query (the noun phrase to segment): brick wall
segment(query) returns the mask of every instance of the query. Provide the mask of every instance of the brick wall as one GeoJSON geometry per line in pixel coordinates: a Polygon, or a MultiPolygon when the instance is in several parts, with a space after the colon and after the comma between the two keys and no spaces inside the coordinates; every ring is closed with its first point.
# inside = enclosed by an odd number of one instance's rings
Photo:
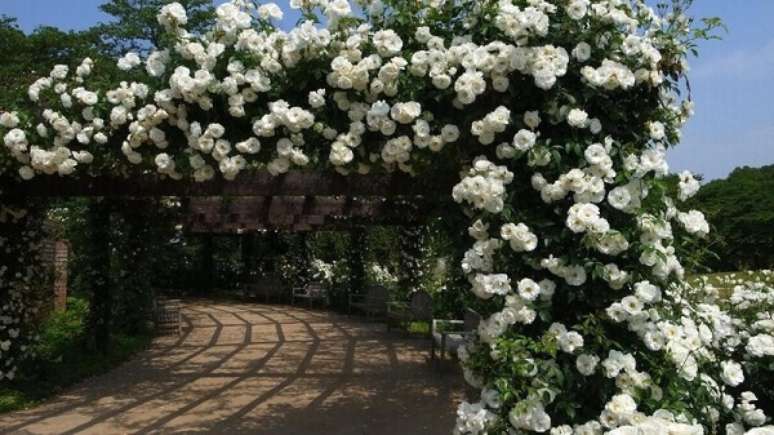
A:
{"type": "Polygon", "coordinates": [[[45,263],[51,268],[53,280],[51,282],[52,288],[51,299],[43,304],[48,308],[46,309],[63,310],[66,308],[66,301],[68,289],[68,274],[69,242],[62,240],[48,240],[44,242],[42,255],[45,263]]]}
{"type": "Polygon", "coordinates": [[[69,247],[69,242],[62,240],[57,240],[54,244],[54,281],[53,285],[54,295],[54,309],[58,310],[62,310],[66,308],[66,302],[68,287],[68,269],[69,247]]]}

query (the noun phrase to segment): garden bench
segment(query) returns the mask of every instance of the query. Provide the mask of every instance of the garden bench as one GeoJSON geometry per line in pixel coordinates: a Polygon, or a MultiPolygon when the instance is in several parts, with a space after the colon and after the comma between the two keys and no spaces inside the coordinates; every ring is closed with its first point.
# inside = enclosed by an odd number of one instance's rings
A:
{"type": "Polygon", "coordinates": [[[294,287],[292,293],[292,304],[295,305],[297,299],[307,299],[310,309],[314,301],[321,301],[326,302],[328,297],[328,293],[321,283],[313,282],[314,283],[309,283],[302,287],[294,287]]]}
{"type": "Polygon", "coordinates": [[[386,313],[389,296],[389,290],[382,286],[374,285],[367,288],[365,294],[360,295],[350,294],[348,300],[348,312],[351,316],[353,308],[364,312],[367,316],[372,317],[384,315],[386,313]]]}
{"type": "Polygon", "coordinates": [[[412,294],[408,303],[402,302],[388,302],[387,307],[387,326],[389,331],[393,325],[399,325],[405,322],[423,321],[430,324],[432,320],[433,309],[432,302],[432,298],[426,291],[417,291],[412,294]]]}
{"type": "Polygon", "coordinates": [[[481,316],[474,310],[469,309],[465,311],[464,320],[455,320],[433,319],[431,327],[431,333],[432,337],[431,346],[431,360],[436,361],[436,349],[440,350],[440,357],[439,362],[443,362],[446,351],[451,355],[455,355],[458,348],[475,333],[481,320],[481,316]]]}
{"type": "Polygon", "coordinates": [[[262,297],[267,304],[270,300],[281,301],[286,301],[288,295],[281,279],[275,276],[268,276],[258,281],[246,285],[246,295],[250,297],[262,297]]]}

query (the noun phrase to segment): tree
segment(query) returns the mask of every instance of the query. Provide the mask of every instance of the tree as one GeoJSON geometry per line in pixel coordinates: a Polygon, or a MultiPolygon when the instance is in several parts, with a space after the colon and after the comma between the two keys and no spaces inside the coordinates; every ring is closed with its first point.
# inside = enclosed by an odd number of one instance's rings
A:
{"type": "Polygon", "coordinates": [[[692,199],[689,205],[704,212],[710,222],[715,228],[723,244],[719,251],[720,259],[717,268],[729,270],[748,269],[760,269],[774,266],[774,164],[760,168],[741,167],[733,171],[727,179],[710,182],[692,199]]]}
{"type": "MultiPolygon", "coordinates": [[[[159,10],[170,1],[166,0],[111,0],[99,7],[103,12],[113,17],[114,21],[100,24],[93,29],[99,33],[106,48],[114,55],[122,55],[129,51],[146,52],[152,47],[161,46],[162,33],[156,18],[159,10]]],[[[179,0],[178,2],[187,10],[189,19],[188,24],[189,31],[195,33],[203,31],[211,21],[214,15],[212,0],[179,0]]]]}
{"type": "Polygon", "coordinates": [[[26,88],[37,78],[48,73],[55,64],[72,64],[90,56],[97,61],[101,57],[98,45],[99,39],[94,31],[76,32],[65,32],[53,27],[39,27],[27,36],[19,27],[15,18],[0,15],[0,55],[4,61],[0,65],[0,108],[17,106],[21,99],[26,99],[26,88]]]}

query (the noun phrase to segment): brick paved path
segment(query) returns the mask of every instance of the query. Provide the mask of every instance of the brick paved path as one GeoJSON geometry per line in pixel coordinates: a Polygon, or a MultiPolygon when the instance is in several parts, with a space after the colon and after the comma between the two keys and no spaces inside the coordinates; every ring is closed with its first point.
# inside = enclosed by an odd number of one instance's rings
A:
{"type": "Polygon", "coordinates": [[[326,312],[276,305],[190,301],[184,305],[184,334],[180,337],[165,337],[155,340],[151,348],[108,374],[90,379],[42,405],[30,410],[0,416],[0,434],[64,434],[185,433],[303,435],[398,435],[449,434],[453,425],[455,403],[462,399],[463,384],[452,370],[442,375],[427,363],[428,342],[386,332],[383,324],[366,322],[326,312]]]}

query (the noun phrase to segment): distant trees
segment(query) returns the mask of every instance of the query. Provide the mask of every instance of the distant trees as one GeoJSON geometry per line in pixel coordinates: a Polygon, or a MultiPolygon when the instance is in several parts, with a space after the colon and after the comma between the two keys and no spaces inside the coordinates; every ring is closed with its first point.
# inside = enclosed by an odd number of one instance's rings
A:
{"type": "MultiPolygon", "coordinates": [[[[113,17],[113,21],[99,24],[93,29],[100,37],[106,48],[114,55],[122,55],[129,51],[145,52],[150,48],[159,45],[162,37],[157,20],[158,12],[169,0],[109,0],[99,7],[103,12],[113,17]]],[[[186,9],[188,16],[187,29],[192,32],[197,32],[203,29],[214,17],[214,9],[212,0],[176,0],[186,9]]]]}
{"type": "Polygon", "coordinates": [[[26,97],[26,91],[29,84],[37,78],[48,73],[54,65],[60,63],[71,64],[85,57],[99,58],[102,51],[98,37],[93,30],[78,32],[65,32],[53,27],[39,27],[27,36],[19,27],[15,18],[0,15],[0,55],[3,60],[0,64],[0,109],[17,106],[16,102],[26,97]]]}
{"type": "Polygon", "coordinates": [[[716,251],[719,257],[711,267],[721,270],[758,269],[774,267],[774,164],[758,168],[742,167],[733,171],[727,179],[713,181],[704,186],[696,197],[691,200],[689,205],[704,212],[721,242],[716,251]]]}
{"type": "MultiPolygon", "coordinates": [[[[113,18],[108,22],[102,23],[83,31],[65,31],[49,26],[39,27],[27,35],[19,28],[16,18],[0,15],[0,80],[0,109],[18,106],[21,99],[26,99],[26,89],[35,79],[48,74],[55,64],[75,65],[86,57],[91,57],[99,66],[94,73],[108,76],[114,72],[115,58],[131,50],[143,53],[160,42],[156,14],[168,0],[107,0],[99,8],[113,18]]],[[[178,0],[188,11],[189,23],[187,27],[193,32],[201,30],[215,16],[212,0],[178,0]]]]}

